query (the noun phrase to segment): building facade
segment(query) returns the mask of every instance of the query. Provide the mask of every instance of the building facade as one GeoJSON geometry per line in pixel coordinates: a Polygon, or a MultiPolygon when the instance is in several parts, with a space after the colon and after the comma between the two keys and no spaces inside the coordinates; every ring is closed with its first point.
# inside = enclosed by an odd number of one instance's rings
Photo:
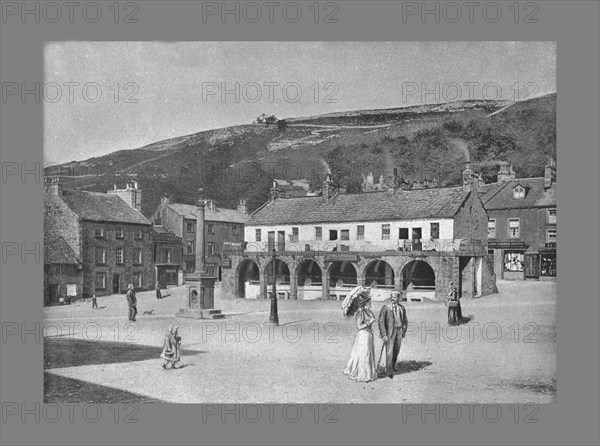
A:
{"type": "MultiPolygon", "coordinates": [[[[220,277],[223,269],[230,267],[229,255],[234,252],[240,252],[244,241],[244,226],[249,218],[246,207],[246,203],[243,199],[236,210],[217,207],[213,200],[203,200],[206,204],[205,211],[204,238],[205,254],[207,273],[220,277]]],[[[196,252],[197,214],[196,205],[191,205],[173,202],[167,197],[163,197],[162,202],[154,213],[151,218],[155,225],[159,225],[181,239],[183,273],[193,273],[196,269],[196,252]]]]}
{"type": "MultiPolygon", "coordinates": [[[[64,189],[56,178],[48,178],[45,193],[45,229],[47,233],[60,235],[72,250],[75,257],[81,261],[82,284],[80,297],[99,296],[125,292],[130,282],[139,290],[153,289],[155,278],[153,259],[152,225],[137,208],[133,207],[117,193],[110,194],[64,189]]],[[[128,183],[124,191],[137,189],[132,195],[141,202],[141,192],[134,183],[128,183]]]]}
{"type": "Polygon", "coordinates": [[[486,254],[487,232],[487,216],[474,184],[467,182],[463,187],[408,190],[393,188],[386,191],[357,194],[341,194],[329,178],[324,182],[322,196],[295,198],[278,198],[272,193],[270,201],[253,213],[245,228],[246,250],[236,259],[234,267],[223,282],[231,294],[245,298],[266,298],[275,279],[280,297],[295,299],[316,299],[343,298],[351,288],[360,285],[373,287],[373,299],[378,300],[388,299],[392,289],[402,291],[407,300],[441,300],[447,291],[450,281],[455,281],[462,296],[473,297],[496,292],[494,272],[486,254]]]}
{"type": "Polygon", "coordinates": [[[76,256],[74,251],[67,243],[62,236],[56,234],[46,233],[44,243],[44,305],[57,303],[63,301],[67,298],[75,299],[82,296],[83,290],[83,266],[81,260],[76,256]]]}
{"type": "Polygon", "coordinates": [[[184,284],[183,261],[183,250],[182,239],[159,225],[153,225],[152,237],[154,245],[153,259],[154,259],[156,281],[160,283],[161,288],[166,288],[170,286],[180,286],[184,284]]]}
{"type": "Polygon", "coordinates": [[[497,183],[486,186],[481,192],[482,201],[488,213],[488,253],[497,277],[507,280],[555,280],[557,275],[557,218],[555,168],[554,162],[550,162],[546,167],[544,177],[515,179],[514,172],[508,175],[500,175],[497,183]]]}

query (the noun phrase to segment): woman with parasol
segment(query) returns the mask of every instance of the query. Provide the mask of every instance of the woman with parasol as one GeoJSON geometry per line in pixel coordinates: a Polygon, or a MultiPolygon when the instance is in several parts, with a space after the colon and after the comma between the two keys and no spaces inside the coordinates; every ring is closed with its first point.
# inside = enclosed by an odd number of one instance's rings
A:
{"type": "Polygon", "coordinates": [[[375,321],[375,317],[371,309],[371,300],[369,296],[370,289],[359,286],[352,290],[343,302],[342,307],[343,316],[348,317],[355,316],[358,331],[356,335],[349,359],[346,367],[343,373],[347,375],[354,380],[364,382],[368,382],[376,379],[377,375],[375,356],[374,340],[372,326],[375,321]]]}

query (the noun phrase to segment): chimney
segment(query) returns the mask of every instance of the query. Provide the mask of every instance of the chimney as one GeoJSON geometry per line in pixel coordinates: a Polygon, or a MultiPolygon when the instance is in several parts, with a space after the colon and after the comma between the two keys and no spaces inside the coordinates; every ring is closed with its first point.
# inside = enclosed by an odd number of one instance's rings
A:
{"type": "Polygon", "coordinates": [[[238,205],[238,211],[244,214],[247,214],[247,211],[246,200],[242,199],[238,205]]]}
{"type": "Polygon", "coordinates": [[[513,180],[516,178],[516,174],[512,166],[507,163],[502,162],[499,167],[498,178],[497,182],[504,182],[508,181],[513,180]]]}
{"type": "Polygon", "coordinates": [[[550,188],[555,180],[555,164],[554,162],[551,158],[548,163],[545,167],[544,182],[544,188],[546,189],[550,188]]]}
{"type": "Polygon", "coordinates": [[[45,177],[44,181],[45,183],[45,190],[50,194],[57,197],[61,194],[62,190],[62,185],[60,179],[60,177],[45,177]]]}
{"type": "Polygon", "coordinates": [[[273,180],[272,187],[270,193],[270,201],[273,201],[277,199],[278,198],[277,193],[277,181],[275,180],[273,180]]]}
{"type": "Polygon", "coordinates": [[[464,170],[462,175],[463,179],[463,187],[469,187],[472,185],[473,181],[473,173],[471,169],[471,162],[467,161],[465,166],[465,170],[464,170]]]}
{"type": "Polygon", "coordinates": [[[204,242],[205,210],[206,204],[204,198],[204,190],[199,188],[199,198],[196,203],[196,234],[195,267],[195,272],[205,272],[205,252],[204,242]]]}
{"type": "Polygon", "coordinates": [[[107,194],[112,195],[117,195],[131,207],[141,212],[141,203],[142,191],[137,188],[137,181],[132,182],[130,181],[126,183],[126,189],[117,189],[116,183],[113,185],[114,189],[107,191],[107,194]]]}
{"type": "Polygon", "coordinates": [[[167,194],[163,194],[163,196],[161,198],[161,204],[169,204],[171,203],[171,199],[169,195],[167,194]]]}
{"type": "Polygon", "coordinates": [[[326,179],[323,183],[322,191],[322,195],[326,201],[330,201],[328,200],[333,197],[335,190],[334,192],[333,182],[331,179],[331,174],[327,174],[326,179]]]}

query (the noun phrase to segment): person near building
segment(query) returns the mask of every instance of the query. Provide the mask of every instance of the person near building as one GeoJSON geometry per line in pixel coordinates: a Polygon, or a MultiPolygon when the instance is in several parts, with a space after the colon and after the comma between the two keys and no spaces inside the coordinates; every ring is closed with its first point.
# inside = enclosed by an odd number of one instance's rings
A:
{"type": "Polygon", "coordinates": [[[92,309],[98,309],[97,299],[95,295],[93,295],[92,300],[92,309]]]}
{"type": "Polygon", "coordinates": [[[391,306],[385,305],[381,308],[378,321],[380,336],[386,349],[386,373],[389,378],[393,378],[394,372],[399,370],[397,363],[402,341],[406,334],[408,323],[405,307],[400,304],[400,292],[393,291],[391,297],[391,306]]]}
{"type": "Polygon", "coordinates": [[[165,363],[161,366],[166,369],[177,368],[176,363],[180,361],[180,352],[181,338],[178,334],[178,326],[170,325],[167,333],[164,340],[163,347],[160,357],[165,360],[165,363]]]}
{"type": "Polygon", "coordinates": [[[353,380],[360,382],[369,382],[377,379],[377,367],[375,361],[375,355],[374,340],[372,326],[375,321],[375,317],[371,309],[371,300],[368,290],[363,288],[352,296],[352,292],[345,300],[342,306],[344,316],[355,316],[358,330],[354,342],[349,359],[343,373],[353,380]]]}
{"type": "Polygon", "coordinates": [[[457,288],[454,286],[454,282],[450,282],[449,286],[450,286],[449,292],[448,292],[446,304],[448,308],[448,325],[459,325],[462,321],[462,311],[459,297],[457,288]]]}
{"type": "Polygon", "coordinates": [[[157,281],[155,286],[156,292],[156,297],[157,299],[161,299],[162,298],[161,291],[160,283],[161,282],[157,281]]]}
{"type": "Polygon", "coordinates": [[[135,323],[137,312],[137,298],[136,298],[133,284],[129,283],[126,295],[127,301],[129,309],[129,320],[135,323]]]}

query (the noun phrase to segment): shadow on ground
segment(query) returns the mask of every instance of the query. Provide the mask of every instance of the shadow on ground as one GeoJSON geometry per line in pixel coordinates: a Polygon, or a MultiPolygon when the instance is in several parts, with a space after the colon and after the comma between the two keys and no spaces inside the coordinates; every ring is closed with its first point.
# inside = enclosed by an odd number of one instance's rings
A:
{"type": "MultiPolygon", "coordinates": [[[[49,369],[89,365],[95,365],[121,363],[154,359],[159,359],[162,351],[162,347],[149,346],[115,342],[106,342],[76,339],[54,338],[44,338],[44,368],[49,369]]],[[[181,349],[181,355],[193,355],[207,352],[195,350],[181,349]]]]}
{"type": "MultiPolygon", "coordinates": [[[[397,363],[395,370],[394,375],[400,375],[421,370],[433,364],[429,361],[416,361],[412,360],[410,361],[404,361],[397,363]]],[[[378,377],[386,376],[385,366],[380,366],[378,369],[378,377]]]]}
{"type": "MultiPolygon", "coordinates": [[[[164,401],[125,391],[113,388],[65,377],[59,376],[48,372],[44,372],[44,403],[62,402],[69,403],[79,403],[83,402],[100,404],[105,403],[165,403],[164,401]]],[[[128,415],[134,415],[132,412],[128,415]]]]}

